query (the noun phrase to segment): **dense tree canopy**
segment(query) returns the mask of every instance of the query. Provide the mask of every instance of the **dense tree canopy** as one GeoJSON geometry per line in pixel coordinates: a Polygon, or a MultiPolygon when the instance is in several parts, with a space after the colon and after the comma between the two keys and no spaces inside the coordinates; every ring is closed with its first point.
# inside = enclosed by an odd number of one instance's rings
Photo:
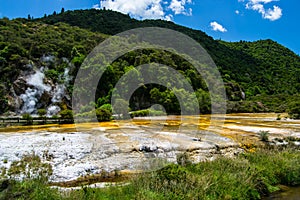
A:
{"type": "MultiPolygon", "coordinates": [[[[287,111],[289,103],[285,103],[272,96],[279,97],[284,96],[286,101],[290,99],[295,99],[300,89],[300,57],[281,45],[271,40],[262,40],[254,42],[248,42],[242,41],[233,43],[216,40],[201,31],[188,28],[169,22],[161,20],[149,20],[139,21],[131,18],[127,15],[108,10],[93,10],[64,11],[38,19],[18,19],[10,20],[6,18],[0,19],[0,106],[3,111],[7,102],[7,96],[13,83],[22,72],[33,66],[46,66],[41,57],[46,55],[53,56],[57,60],[53,64],[47,65],[46,77],[54,82],[59,81],[59,77],[66,67],[66,63],[59,60],[66,57],[72,64],[71,75],[75,76],[81,64],[92,49],[107,37],[133,28],[154,26],[167,28],[181,32],[189,36],[202,45],[212,57],[221,73],[224,81],[228,100],[238,102],[229,104],[230,109],[235,112],[264,111],[287,111]],[[278,109],[280,103],[285,104],[278,109]]],[[[94,103],[97,108],[109,103],[115,85],[124,74],[143,64],[160,63],[175,69],[187,78],[195,91],[201,111],[205,113],[210,112],[210,95],[205,82],[199,73],[195,70],[191,64],[181,57],[170,52],[151,49],[129,52],[109,65],[100,81],[94,103]]],[[[133,110],[146,109],[155,104],[162,104],[168,113],[180,113],[177,97],[173,93],[181,88],[170,89],[159,85],[151,84],[146,84],[137,89],[130,100],[129,106],[133,110]]],[[[122,89],[126,92],[128,86],[124,84],[122,89]]],[[[73,92],[72,87],[68,87],[69,93],[73,92]]],[[[187,100],[191,94],[186,93],[187,100]]]]}

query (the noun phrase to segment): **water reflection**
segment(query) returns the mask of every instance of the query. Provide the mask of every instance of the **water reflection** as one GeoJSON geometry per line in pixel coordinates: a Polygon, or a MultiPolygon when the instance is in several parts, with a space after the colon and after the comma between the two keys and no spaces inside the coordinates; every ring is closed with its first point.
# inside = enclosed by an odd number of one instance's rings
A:
{"type": "Polygon", "coordinates": [[[299,200],[300,198],[300,186],[298,187],[292,187],[290,188],[286,191],[278,193],[273,194],[270,196],[262,199],[265,200],[299,200]]]}

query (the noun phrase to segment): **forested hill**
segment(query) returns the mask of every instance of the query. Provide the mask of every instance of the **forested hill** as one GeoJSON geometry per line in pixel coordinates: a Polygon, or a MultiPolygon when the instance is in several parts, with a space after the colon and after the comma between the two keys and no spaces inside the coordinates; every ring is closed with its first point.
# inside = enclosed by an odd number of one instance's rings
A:
{"type": "MultiPolygon", "coordinates": [[[[167,28],[181,32],[189,36],[201,44],[209,53],[218,67],[225,83],[228,100],[236,102],[231,106],[229,112],[242,112],[271,111],[278,107],[278,104],[283,104],[282,99],[296,99],[291,97],[297,95],[300,90],[300,57],[278,43],[271,40],[262,40],[255,42],[247,42],[243,41],[233,43],[216,40],[199,30],[195,30],[162,20],[147,20],[141,21],[133,19],[128,16],[114,11],[93,9],[89,10],[66,11],[37,19],[18,19],[10,20],[6,18],[0,19],[0,114],[10,111],[17,113],[36,113],[39,108],[46,108],[51,115],[56,114],[60,110],[71,108],[70,99],[72,92],[72,83],[81,64],[91,50],[107,37],[133,28],[154,26],[167,28]],[[277,105],[266,102],[272,100],[274,95],[278,97],[277,105]],[[262,100],[266,107],[257,102],[262,100]],[[254,100],[254,103],[247,100],[254,100]]],[[[190,81],[194,88],[199,101],[201,112],[210,112],[210,95],[200,76],[191,65],[177,55],[173,55],[169,52],[160,52],[156,50],[132,52],[121,57],[111,65],[111,69],[107,73],[107,79],[103,87],[97,91],[95,102],[97,108],[108,103],[114,85],[125,72],[139,65],[155,62],[171,66],[183,73],[190,81]]],[[[180,113],[179,106],[173,93],[165,88],[154,85],[148,85],[138,89],[131,104],[133,110],[146,108],[155,103],[163,104],[169,113],[180,113]]],[[[283,106],[280,112],[284,112],[287,107],[283,106]]]]}
{"type": "MultiPolygon", "coordinates": [[[[249,56],[256,61],[256,66],[253,71],[256,75],[254,82],[260,83],[255,86],[255,91],[253,91],[249,94],[253,95],[262,94],[294,94],[300,92],[300,57],[293,52],[287,48],[271,40],[259,40],[261,41],[250,42],[242,41],[233,43],[225,42],[219,42],[224,44],[234,51],[239,51],[249,56]]],[[[240,71],[240,73],[236,73],[238,77],[232,77],[236,80],[246,80],[248,73],[251,73],[245,66],[241,66],[238,68],[240,71]],[[244,77],[240,76],[247,75],[244,77]]]]}
{"type": "Polygon", "coordinates": [[[131,29],[139,27],[146,27],[153,26],[167,28],[181,32],[189,36],[197,41],[206,49],[213,59],[227,82],[236,82],[242,86],[248,96],[260,94],[276,94],[280,93],[293,94],[300,92],[299,72],[300,68],[300,57],[288,49],[277,43],[271,40],[262,40],[255,42],[246,42],[244,41],[233,43],[215,40],[202,31],[196,30],[165,21],[161,20],[147,20],[141,21],[133,19],[128,16],[121,13],[109,10],[98,10],[92,9],[90,10],[85,10],[69,11],[62,13],[48,16],[37,20],[45,23],[52,24],[63,22],[73,26],[76,26],[96,32],[112,35],[131,29]]]}

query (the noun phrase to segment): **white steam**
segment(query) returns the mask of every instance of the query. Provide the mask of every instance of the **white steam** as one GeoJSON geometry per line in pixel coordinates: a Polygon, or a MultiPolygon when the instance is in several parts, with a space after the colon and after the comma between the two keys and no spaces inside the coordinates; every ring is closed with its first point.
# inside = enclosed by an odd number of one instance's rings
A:
{"type": "Polygon", "coordinates": [[[50,117],[58,114],[61,110],[59,107],[60,106],[52,105],[54,106],[49,106],[47,109],[47,117],[50,117]]]}
{"type": "MultiPolygon", "coordinates": [[[[20,95],[21,100],[22,98],[23,104],[20,113],[24,113],[35,114],[37,113],[37,109],[42,106],[46,106],[47,114],[45,115],[49,116],[57,115],[61,110],[57,103],[63,102],[63,99],[66,95],[67,91],[67,87],[72,78],[69,75],[69,68],[65,68],[64,72],[59,78],[59,83],[51,85],[45,83],[44,78],[45,80],[44,68],[35,70],[35,73],[27,77],[26,80],[28,87],[24,94],[20,95]],[[49,105],[45,105],[40,101],[45,92],[45,95],[51,98],[51,102],[43,102],[49,105]]],[[[45,56],[41,58],[43,62],[54,62],[55,57],[51,56],[45,56]]],[[[72,64],[66,59],[62,60],[68,63],[69,67],[72,64]]]]}
{"type": "Polygon", "coordinates": [[[56,115],[61,111],[60,107],[56,105],[57,103],[61,102],[63,98],[66,94],[66,85],[68,85],[71,78],[69,75],[69,68],[65,68],[65,70],[63,76],[59,78],[64,82],[63,84],[59,84],[54,88],[52,97],[51,102],[52,102],[50,106],[47,109],[47,116],[51,116],[56,115]]]}
{"type": "Polygon", "coordinates": [[[37,105],[39,101],[39,100],[45,91],[48,92],[52,89],[51,88],[50,86],[45,84],[44,81],[45,74],[42,71],[38,70],[33,75],[29,76],[26,80],[27,82],[30,86],[25,92],[25,94],[23,94],[19,97],[23,100],[23,106],[21,112],[22,113],[27,113],[31,114],[37,111],[37,105]]]}

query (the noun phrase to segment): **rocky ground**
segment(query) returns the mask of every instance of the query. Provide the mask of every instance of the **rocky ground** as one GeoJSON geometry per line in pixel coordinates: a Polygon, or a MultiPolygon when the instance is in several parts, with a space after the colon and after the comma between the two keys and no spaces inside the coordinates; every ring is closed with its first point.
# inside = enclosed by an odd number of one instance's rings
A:
{"type": "Polygon", "coordinates": [[[4,132],[0,134],[0,168],[4,167],[8,169],[12,161],[20,159],[23,154],[34,152],[38,154],[44,162],[49,162],[53,168],[53,174],[50,181],[57,182],[63,182],[77,179],[79,177],[92,174],[98,174],[102,172],[112,172],[116,170],[127,170],[131,171],[138,170],[153,170],[163,166],[164,161],[171,162],[176,162],[179,154],[186,152],[188,153],[192,161],[197,162],[205,160],[212,160],[221,155],[232,156],[240,152],[238,144],[232,140],[215,134],[210,132],[185,131],[177,132],[159,130],[133,125],[125,125],[124,127],[112,128],[107,129],[103,127],[99,128],[92,128],[84,132],[36,131],[31,131],[19,133],[6,133],[4,132]]]}
{"type": "Polygon", "coordinates": [[[73,125],[49,125],[33,127],[9,127],[1,130],[0,135],[0,175],[5,167],[7,170],[12,162],[21,159],[22,155],[34,152],[40,156],[44,162],[50,163],[53,169],[52,182],[66,182],[73,181],[83,176],[120,171],[125,172],[136,172],[140,170],[157,170],[167,162],[177,162],[179,155],[186,153],[191,161],[196,162],[215,159],[219,156],[233,156],[241,152],[243,144],[252,144],[247,146],[254,147],[258,144],[264,144],[260,139],[260,133],[263,131],[268,133],[268,143],[272,145],[284,145],[290,142],[300,147],[300,121],[294,120],[276,120],[276,114],[236,114],[227,116],[224,125],[216,129],[216,133],[203,130],[199,131],[198,128],[203,129],[211,124],[205,115],[200,121],[200,127],[198,118],[189,118],[188,124],[181,124],[183,129],[178,129],[178,118],[173,118],[168,121],[161,119],[154,119],[158,121],[137,121],[133,123],[126,122],[118,124],[114,122],[102,123],[100,127],[98,123],[80,124],[80,128],[73,125]]]}

